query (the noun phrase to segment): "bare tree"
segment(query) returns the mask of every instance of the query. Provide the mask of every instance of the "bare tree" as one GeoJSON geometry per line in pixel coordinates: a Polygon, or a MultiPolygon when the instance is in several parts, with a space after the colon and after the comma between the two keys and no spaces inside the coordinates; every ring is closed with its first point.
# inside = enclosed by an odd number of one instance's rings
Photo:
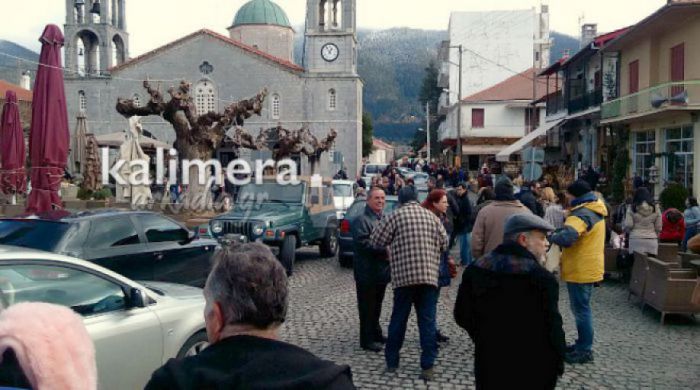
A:
{"type": "MultiPolygon", "coordinates": [[[[246,119],[250,118],[253,114],[260,115],[267,92],[266,88],[252,98],[232,103],[221,113],[212,111],[200,114],[196,112],[195,104],[191,95],[191,83],[183,80],[177,88],[171,86],[167,92],[171,98],[166,102],[158,85],[155,89],[147,79],[143,84],[150,98],[147,104],[138,107],[132,99],[119,98],[115,109],[125,117],[158,115],[172,125],[176,135],[174,146],[180,158],[192,160],[198,159],[204,161],[214,158],[215,152],[224,139],[229,128],[236,126],[236,136],[231,138],[235,146],[257,149],[257,145],[252,141],[253,137],[240,127],[246,119]]],[[[204,202],[209,192],[206,184],[209,180],[209,172],[205,172],[205,178],[199,181],[199,173],[196,167],[192,167],[189,172],[190,182],[189,189],[190,203],[196,199],[204,202]]]]}

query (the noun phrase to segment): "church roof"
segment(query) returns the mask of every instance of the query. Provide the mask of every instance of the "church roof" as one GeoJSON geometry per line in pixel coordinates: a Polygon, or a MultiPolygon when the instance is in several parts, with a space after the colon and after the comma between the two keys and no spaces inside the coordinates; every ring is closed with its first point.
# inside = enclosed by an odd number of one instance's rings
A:
{"type": "Polygon", "coordinates": [[[157,55],[187,41],[196,37],[204,35],[212,37],[232,46],[236,47],[245,51],[281,66],[288,70],[296,72],[303,72],[305,69],[289,61],[272,55],[210,30],[206,29],[202,29],[193,33],[134,58],[108,70],[112,72],[118,71],[157,55]]]}
{"type": "Polygon", "coordinates": [[[269,0],[251,0],[240,8],[236,14],[233,23],[231,27],[246,25],[275,25],[285,27],[291,27],[290,23],[286,14],[282,8],[275,3],[269,0]]]}

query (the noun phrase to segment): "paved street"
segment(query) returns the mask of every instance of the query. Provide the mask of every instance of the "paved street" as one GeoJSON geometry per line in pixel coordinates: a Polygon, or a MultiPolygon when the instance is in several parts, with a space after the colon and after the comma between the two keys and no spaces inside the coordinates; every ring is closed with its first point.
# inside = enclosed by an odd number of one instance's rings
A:
{"type": "MultiPolygon", "coordinates": [[[[438,310],[438,320],[444,334],[451,337],[449,344],[442,348],[437,362],[435,380],[427,384],[417,379],[420,371],[418,334],[414,315],[410,321],[400,367],[396,374],[385,374],[383,353],[372,353],[361,350],[357,341],[359,328],[352,271],[340,268],[336,259],[319,259],[314,247],[301,251],[291,283],[288,321],[283,328],[282,335],[283,339],[308,349],[324,358],[351,365],[355,383],[360,388],[474,388],[473,367],[473,346],[467,335],[454,322],[451,314],[458,283],[443,291],[438,310]]],[[[575,367],[567,366],[565,375],[559,382],[561,389],[589,389],[612,388],[637,389],[700,389],[700,319],[693,321],[687,317],[669,316],[665,326],[660,326],[658,313],[648,308],[643,314],[637,305],[627,302],[626,288],[611,281],[594,291],[593,306],[596,330],[595,363],[575,367]]],[[[573,341],[575,330],[573,320],[569,310],[566,291],[561,289],[560,305],[568,341],[573,341]]],[[[385,330],[389,320],[392,298],[389,290],[384,304],[382,324],[385,330]]],[[[513,331],[518,331],[518,319],[513,317],[513,331]]]]}

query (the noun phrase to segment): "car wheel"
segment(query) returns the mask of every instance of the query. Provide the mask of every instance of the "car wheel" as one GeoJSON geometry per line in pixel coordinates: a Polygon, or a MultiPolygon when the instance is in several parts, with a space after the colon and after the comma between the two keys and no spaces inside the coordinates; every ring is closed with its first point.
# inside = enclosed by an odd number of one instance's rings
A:
{"type": "Polygon", "coordinates": [[[177,356],[178,359],[198,355],[205,348],[209,345],[209,342],[205,331],[200,331],[189,338],[184,344],[178,353],[177,356]]]}
{"type": "Polygon", "coordinates": [[[328,227],[326,230],[326,234],[321,243],[319,247],[320,256],[324,258],[333,257],[338,253],[338,249],[337,227],[328,227]]]}
{"type": "Polygon", "coordinates": [[[291,234],[285,237],[280,249],[279,255],[279,259],[282,264],[285,268],[288,276],[292,276],[294,265],[295,259],[296,243],[297,237],[291,234]]]}
{"type": "Polygon", "coordinates": [[[340,255],[339,258],[339,262],[341,267],[346,268],[353,268],[353,258],[352,256],[340,255]]]}

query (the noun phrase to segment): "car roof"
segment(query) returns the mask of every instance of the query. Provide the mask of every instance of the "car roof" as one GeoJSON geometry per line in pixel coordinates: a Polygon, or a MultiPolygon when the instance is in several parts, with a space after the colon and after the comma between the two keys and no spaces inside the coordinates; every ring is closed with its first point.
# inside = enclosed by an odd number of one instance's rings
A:
{"type": "Polygon", "coordinates": [[[332,184],[340,184],[349,185],[353,185],[355,182],[351,180],[334,180],[333,179],[332,184]]]}
{"type": "Polygon", "coordinates": [[[70,223],[99,218],[105,218],[117,216],[128,215],[151,214],[160,215],[156,213],[148,211],[117,209],[94,209],[96,210],[80,211],[56,210],[34,214],[23,214],[15,217],[7,218],[1,218],[0,220],[35,220],[70,223]]]}
{"type": "Polygon", "coordinates": [[[44,260],[53,261],[95,270],[105,275],[118,280],[126,284],[134,285],[137,287],[144,288],[140,284],[117,273],[90,262],[76,258],[45,251],[9,245],[0,245],[0,264],[6,261],[17,260],[44,260]]]}

